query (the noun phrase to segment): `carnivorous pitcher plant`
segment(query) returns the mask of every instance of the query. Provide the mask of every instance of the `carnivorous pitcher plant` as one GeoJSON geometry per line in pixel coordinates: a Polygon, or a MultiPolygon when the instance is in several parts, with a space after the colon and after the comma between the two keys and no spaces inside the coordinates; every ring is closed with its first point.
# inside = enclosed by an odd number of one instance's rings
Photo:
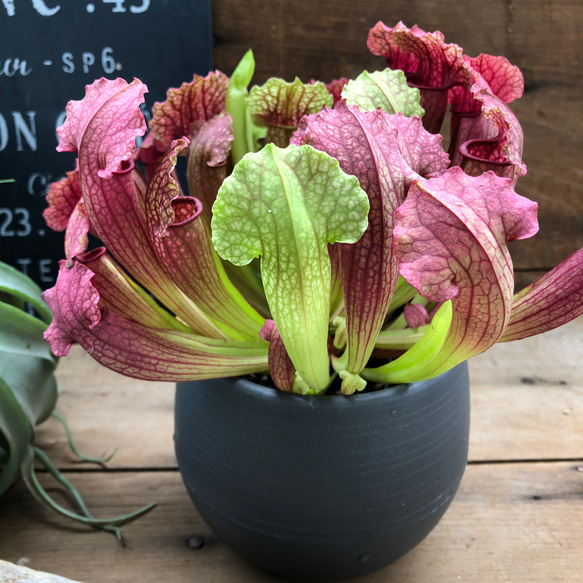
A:
{"type": "Polygon", "coordinates": [[[516,340],[554,328],[583,313],[583,251],[579,251],[516,295],[508,242],[533,236],[537,232],[536,203],[514,192],[516,183],[527,170],[522,160],[523,132],[508,104],[523,94],[523,76],[506,58],[487,55],[469,58],[458,45],[445,43],[443,35],[400,24],[390,28],[379,22],[369,33],[368,49],[386,59],[387,69],[329,83],[271,80],[248,91],[254,68],[252,52],[246,54],[230,78],[217,70],[168,91],[166,102],[155,104],[148,134],[138,149],[135,141],[147,131],[141,108],[147,88],[140,80],[101,79],[88,86],[83,100],[69,102],[58,150],[78,152],[78,167],[51,187],[45,217],[51,228],[65,230],[65,252],[56,286],[43,294],[55,317],[45,335],[56,355],[64,356],[75,341],[101,363],[121,373],[142,379],[178,381],[251,374],[268,375],[279,390],[319,395],[340,386],[345,395],[382,383],[403,383],[431,378],[500,342],[516,340]],[[452,112],[448,153],[440,133],[448,104],[452,112]],[[88,233],[97,237],[104,246],[88,251],[88,233]],[[184,179],[176,169],[178,157],[184,158],[184,179]]]}

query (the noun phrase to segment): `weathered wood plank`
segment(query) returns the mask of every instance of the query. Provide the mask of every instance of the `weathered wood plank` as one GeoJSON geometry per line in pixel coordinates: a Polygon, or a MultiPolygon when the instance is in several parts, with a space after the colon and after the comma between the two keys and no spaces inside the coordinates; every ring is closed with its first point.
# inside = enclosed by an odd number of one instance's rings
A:
{"type": "Polygon", "coordinates": [[[583,3],[576,0],[549,2],[545,0],[510,0],[502,2],[465,2],[429,0],[424,2],[369,0],[365,3],[348,0],[296,0],[292,3],[274,0],[267,5],[260,0],[214,0],[215,65],[229,74],[246,50],[253,47],[257,63],[256,83],[263,83],[267,77],[275,75],[291,80],[297,75],[306,80],[317,78],[327,81],[340,76],[354,76],[364,69],[374,70],[384,66],[383,60],[369,54],[366,45],[367,31],[380,19],[390,26],[401,20],[410,27],[415,23],[427,31],[442,30],[447,42],[459,43],[472,57],[482,52],[505,55],[525,73],[526,95],[513,106],[525,130],[525,161],[530,171],[518,184],[517,190],[539,202],[541,229],[539,237],[512,245],[517,267],[528,269],[549,269],[583,244],[583,167],[580,153],[583,149],[583,78],[580,74],[583,58],[579,48],[582,42],[583,3]]]}
{"type": "MultiPolygon", "coordinates": [[[[472,419],[469,460],[547,459],[568,459],[583,458],[583,317],[566,326],[541,336],[493,347],[490,351],[470,361],[472,388],[472,419]]],[[[175,467],[172,437],[173,431],[173,385],[169,383],[149,383],[126,378],[101,367],[78,347],[74,347],[70,356],[61,361],[57,374],[63,391],[57,408],[68,418],[81,451],[93,455],[105,455],[117,449],[116,455],[108,465],[113,468],[162,468],[175,467]]],[[[74,467],[73,457],[67,448],[64,433],[56,421],[50,420],[38,430],[38,442],[61,467],[74,467]]]]}
{"type": "MultiPolygon", "coordinates": [[[[122,376],[101,366],[78,346],[74,346],[68,357],[61,359],[57,372],[57,376],[62,392],[56,409],[67,418],[79,449],[87,455],[104,457],[115,451],[115,456],[107,465],[112,468],[153,468],[176,467],[172,440],[173,430],[174,384],[141,381],[122,376]]],[[[50,419],[38,429],[38,443],[60,467],[74,467],[79,465],[69,450],[63,429],[56,420],[50,419]]]]}
{"type": "MultiPolygon", "coordinates": [[[[485,581],[547,583],[551,581],[579,582],[583,571],[583,531],[580,526],[583,520],[583,471],[572,463],[469,465],[454,503],[434,532],[416,549],[389,568],[361,580],[370,583],[397,581],[401,583],[441,583],[456,581],[481,583],[485,581]]],[[[161,581],[211,583],[267,583],[279,580],[248,566],[213,536],[202,549],[194,551],[186,543],[194,534],[209,537],[210,531],[193,508],[176,472],[134,473],[105,473],[75,474],[70,477],[83,493],[90,507],[99,515],[126,512],[154,499],[159,500],[160,507],[137,523],[124,527],[128,546],[124,549],[109,535],[70,526],[40,510],[23,488],[19,486],[0,501],[0,555],[3,559],[90,583],[125,582],[157,583],[161,581]]]]}
{"type": "Polygon", "coordinates": [[[563,327],[525,340],[496,345],[486,353],[470,360],[470,369],[472,388],[472,414],[469,460],[564,459],[583,459],[583,317],[563,327]]]}

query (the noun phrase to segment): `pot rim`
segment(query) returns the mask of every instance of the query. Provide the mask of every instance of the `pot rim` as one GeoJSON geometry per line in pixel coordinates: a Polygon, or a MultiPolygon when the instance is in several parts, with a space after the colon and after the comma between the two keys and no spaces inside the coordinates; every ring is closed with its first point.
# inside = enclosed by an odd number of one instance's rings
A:
{"type": "Polygon", "coordinates": [[[455,367],[433,378],[406,384],[393,385],[383,389],[349,395],[334,394],[330,395],[304,395],[283,391],[262,385],[242,376],[236,377],[229,377],[204,381],[196,381],[197,383],[220,382],[230,384],[242,396],[250,398],[259,398],[266,401],[283,401],[287,400],[289,405],[297,404],[307,405],[312,408],[331,407],[352,407],[357,404],[369,406],[374,405],[375,401],[385,403],[400,400],[406,394],[412,396],[431,389],[438,383],[443,382],[443,378],[452,375],[459,367],[468,366],[465,361],[455,367]]]}

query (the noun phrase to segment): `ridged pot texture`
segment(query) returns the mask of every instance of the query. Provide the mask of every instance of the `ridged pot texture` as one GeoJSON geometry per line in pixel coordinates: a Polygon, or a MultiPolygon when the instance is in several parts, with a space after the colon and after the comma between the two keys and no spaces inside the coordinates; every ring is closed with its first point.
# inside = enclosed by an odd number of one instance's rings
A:
{"type": "Polygon", "coordinates": [[[434,528],[454,497],[466,466],[469,430],[469,383],[466,363],[434,379],[346,397],[340,395],[311,397],[278,392],[243,379],[222,379],[177,384],[175,412],[175,444],[178,463],[186,487],[200,514],[221,539],[249,561],[265,570],[295,579],[314,580],[336,580],[358,576],[382,568],[412,549],[434,528]]]}

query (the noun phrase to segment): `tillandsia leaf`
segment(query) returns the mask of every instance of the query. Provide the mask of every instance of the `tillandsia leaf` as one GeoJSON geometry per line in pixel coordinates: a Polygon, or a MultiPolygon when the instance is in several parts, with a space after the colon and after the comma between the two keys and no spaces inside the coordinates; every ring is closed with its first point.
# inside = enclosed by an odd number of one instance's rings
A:
{"type": "Polygon", "coordinates": [[[55,405],[58,394],[58,388],[53,374],[57,361],[50,348],[43,339],[43,334],[52,318],[50,311],[41,298],[40,288],[24,274],[5,264],[0,262],[0,290],[5,301],[0,301],[0,377],[18,402],[31,427],[47,418],[55,405]],[[27,303],[32,306],[43,321],[24,312],[27,303]]]}
{"type": "Polygon", "coordinates": [[[523,139],[523,131],[516,117],[510,108],[503,102],[476,84],[472,89],[475,99],[482,104],[481,115],[476,118],[471,118],[473,122],[471,127],[467,124],[460,124],[454,136],[454,141],[459,144],[454,161],[462,167],[467,174],[476,176],[488,170],[494,171],[497,175],[508,177],[516,184],[518,178],[526,174],[526,166],[522,161],[523,139]]]}
{"type": "Polygon", "coordinates": [[[419,118],[407,118],[400,114],[390,115],[382,111],[362,112],[356,107],[339,103],[334,110],[325,109],[321,113],[306,118],[294,136],[292,142],[312,145],[337,159],[344,171],[357,177],[370,202],[369,226],[361,239],[353,245],[338,245],[346,314],[348,356],[345,360],[348,372],[358,374],[365,366],[373,350],[376,337],[382,326],[398,279],[397,261],[392,250],[392,234],[395,209],[404,201],[410,183],[424,175],[443,172],[447,167],[449,160],[442,148],[442,139],[425,131],[419,118]]]}
{"type": "Polygon", "coordinates": [[[0,497],[18,478],[21,466],[25,458],[29,444],[32,438],[32,430],[29,422],[19,403],[7,382],[0,375],[0,435],[3,437],[8,456],[3,460],[3,466],[0,470],[0,497]]]}
{"type": "Polygon", "coordinates": [[[54,373],[57,363],[55,359],[51,360],[14,353],[0,352],[0,375],[10,387],[32,427],[40,423],[49,417],[56,404],[59,392],[54,373]]]}
{"type": "Polygon", "coordinates": [[[270,374],[277,388],[282,391],[291,392],[294,385],[295,368],[286,350],[274,320],[266,320],[260,334],[261,338],[269,342],[269,366],[270,374]]]}
{"type": "Polygon", "coordinates": [[[43,464],[73,496],[83,513],[80,522],[113,531],[120,537],[119,528],[114,528],[110,524],[122,524],[140,517],[156,505],[150,505],[132,514],[103,520],[95,520],[87,509],[80,495],[74,487],[56,468],[45,453],[32,445],[33,435],[30,424],[20,409],[19,404],[15,401],[9,388],[0,377],[0,427],[7,439],[9,450],[9,455],[3,468],[0,472],[0,496],[12,485],[21,474],[27,486],[33,495],[44,506],[68,518],[78,519],[78,515],[62,508],[52,500],[40,485],[34,474],[34,457],[38,458],[43,464]]]}
{"type": "Polygon", "coordinates": [[[95,518],[87,508],[83,500],[74,486],[54,465],[45,453],[37,448],[29,447],[22,466],[22,475],[28,489],[38,502],[48,509],[64,517],[89,526],[112,532],[121,540],[121,534],[120,527],[148,513],[156,507],[155,503],[150,504],[132,513],[115,517],[101,518],[95,518]],[[80,510],[81,514],[69,510],[60,505],[50,497],[39,481],[35,471],[34,463],[35,457],[60,484],[65,487],[73,497],[80,510]]]}
{"type": "Polygon", "coordinates": [[[378,108],[391,114],[400,112],[409,117],[416,116],[423,117],[424,111],[420,104],[420,94],[418,89],[408,86],[405,74],[399,70],[386,69],[382,71],[378,71],[371,73],[364,71],[354,80],[349,81],[342,91],[342,96],[349,105],[357,105],[361,111],[373,111],[378,108]]]}
{"type": "Polygon", "coordinates": [[[9,304],[0,301],[0,353],[9,353],[44,359],[54,363],[56,359],[42,336],[47,326],[44,322],[9,304]]]}
{"type": "MultiPolygon", "coordinates": [[[[0,414],[0,442],[1,446],[0,497],[21,475],[29,490],[44,506],[64,516],[113,532],[120,538],[119,525],[139,517],[152,509],[154,505],[150,505],[132,514],[105,520],[95,519],[88,510],[76,489],[56,468],[45,453],[34,446],[34,427],[52,415],[63,422],[72,449],[78,454],[65,418],[54,411],[59,392],[54,373],[57,360],[43,338],[43,333],[47,328],[47,323],[28,314],[17,307],[0,301],[0,414]],[[65,510],[53,501],[40,485],[34,473],[34,462],[35,458],[72,494],[83,515],[65,510]]],[[[29,278],[0,263],[0,285],[7,297],[10,293],[26,298],[38,306],[37,313],[43,313],[47,322],[52,318],[49,309],[41,299],[40,290],[29,278]]],[[[80,455],[86,461],[103,463],[103,461],[80,455]]]]}
{"type": "Polygon", "coordinates": [[[248,93],[248,87],[252,79],[255,68],[255,63],[252,50],[248,50],[235,69],[231,77],[226,96],[226,111],[232,118],[234,138],[231,153],[232,161],[235,165],[246,153],[258,151],[259,147],[258,140],[265,137],[265,129],[258,127],[252,119],[247,103],[248,93]]]}
{"type": "Polygon", "coordinates": [[[48,324],[52,319],[52,314],[44,302],[41,297],[41,290],[31,279],[21,272],[5,263],[0,262],[0,293],[3,299],[13,305],[28,303],[35,309],[43,321],[48,324]]]}
{"type": "Polygon", "coordinates": [[[262,86],[256,86],[252,88],[248,100],[249,109],[252,115],[260,119],[268,127],[266,141],[281,147],[287,146],[293,132],[297,127],[303,116],[319,112],[323,106],[333,106],[333,98],[324,84],[320,82],[304,84],[297,77],[293,83],[286,83],[283,79],[271,78],[262,86]]]}
{"type": "Polygon", "coordinates": [[[536,203],[516,194],[510,181],[488,172],[478,177],[469,177],[455,166],[441,176],[424,182],[416,182],[410,189],[406,200],[397,211],[394,249],[400,263],[400,274],[428,300],[435,303],[446,302],[435,314],[427,334],[432,338],[430,349],[420,341],[403,356],[377,369],[363,371],[363,378],[385,382],[409,382],[430,378],[449,369],[470,357],[485,351],[501,337],[510,319],[513,291],[513,269],[506,242],[532,236],[537,232],[536,203]],[[451,319],[445,316],[451,309],[451,319]]]}
{"type": "Polygon", "coordinates": [[[58,147],[63,150],[69,147],[79,148],[79,173],[83,198],[92,228],[108,249],[136,280],[152,293],[171,311],[181,315],[182,320],[196,331],[215,338],[225,338],[224,333],[171,281],[166,277],[153,248],[143,205],[143,195],[138,189],[134,176],[132,159],[136,151],[135,137],[145,132],[145,123],[140,108],[147,87],[136,79],[129,85],[125,82],[101,80],[87,87],[86,97],[92,106],[75,105],[83,102],[72,102],[66,122],[59,130],[59,134],[67,139],[58,147]],[[89,110],[93,117],[78,119],[74,115],[83,115],[89,110]],[[100,106],[94,114],[95,102],[101,98],[100,106]]]}
{"type": "Polygon", "coordinates": [[[521,339],[551,330],[564,324],[583,314],[583,249],[579,249],[546,274],[523,289],[514,296],[513,305],[510,321],[500,341],[503,342],[521,339]]]}
{"type": "Polygon", "coordinates": [[[146,380],[184,381],[247,374],[267,370],[268,343],[208,339],[190,332],[153,328],[127,319],[100,305],[100,291],[91,283],[94,275],[89,268],[78,261],[60,261],[60,270],[56,286],[44,292],[43,296],[56,316],[44,335],[56,355],[65,356],[74,342],[78,342],[95,360],[115,371],[125,375],[146,380]]]}
{"type": "Polygon", "coordinates": [[[72,432],[66,419],[59,413],[53,410],[51,416],[60,422],[65,432],[70,449],[79,459],[79,461],[101,465],[103,465],[110,461],[115,455],[115,451],[107,457],[103,458],[88,456],[79,451],[78,447],[76,445],[72,432]]]}
{"type": "Polygon", "coordinates": [[[157,148],[161,151],[167,150],[174,139],[184,137],[192,138],[191,132],[193,124],[210,120],[215,116],[224,112],[229,78],[220,71],[210,72],[206,77],[195,75],[191,82],[182,84],[180,88],[168,89],[166,102],[155,104],[152,109],[152,118],[148,126],[157,141],[157,148]]]}
{"type": "Polygon", "coordinates": [[[384,57],[389,68],[403,70],[410,85],[419,88],[421,93],[421,105],[425,112],[423,119],[425,128],[432,133],[439,133],[445,114],[448,101],[448,92],[451,87],[458,85],[470,88],[479,76],[464,59],[462,50],[457,44],[445,44],[443,34],[439,31],[428,33],[414,25],[410,30],[401,22],[391,29],[379,21],[370,31],[367,42],[369,49],[373,54],[384,57]]]}
{"type": "Polygon", "coordinates": [[[356,241],[366,229],[369,204],[355,177],[346,175],[333,158],[308,146],[290,147],[283,150],[268,144],[260,153],[248,155],[236,166],[232,175],[226,179],[218,194],[213,210],[213,243],[220,256],[238,265],[246,265],[256,257],[261,257],[261,273],[268,304],[286,349],[300,376],[311,388],[321,392],[329,383],[328,330],[330,303],[331,273],[328,243],[356,241]]]}
{"type": "Polygon", "coordinates": [[[173,175],[177,153],[186,145],[182,139],[174,142],[166,157],[158,164],[151,177],[145,197],[146,214],[155,250],[166,274],[188,297],[195,299],[200,308],[229,338],[247,340],[257,339],[264,320],[247,302],[230,281],[210,241],[210,225],[198,219],[202,211],[201,203],[195,197],[182,197],[173,175]]]}

